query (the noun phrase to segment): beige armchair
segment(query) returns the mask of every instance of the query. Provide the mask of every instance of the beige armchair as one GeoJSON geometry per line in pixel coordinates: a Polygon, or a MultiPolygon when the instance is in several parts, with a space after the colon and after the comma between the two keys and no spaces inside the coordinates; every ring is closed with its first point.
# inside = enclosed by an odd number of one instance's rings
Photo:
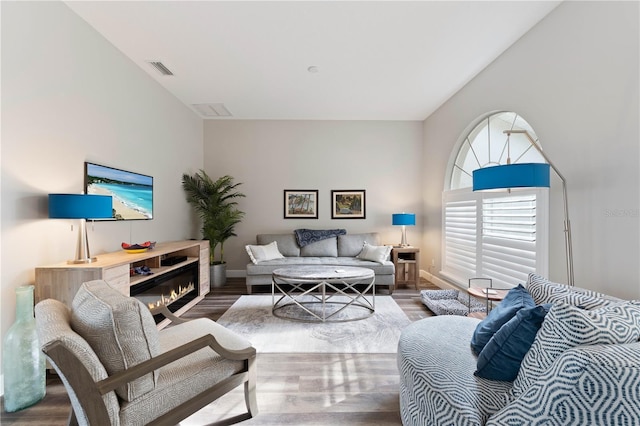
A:
{"type": "Polygon", "coordinates": [[[150,311],[137,299],[125,296],[101,280],[84,283],[74,298],[71,311],[58,300],[48,299],[36,304],[36,322],[42,350],[61,378],[70,397],[72,408],[68,424],[93,425],[172,425],[187,417],[243,383],[247,413],[223,420],[225,425],[251,418],[257,414],[256,389],[256,351],[248,341],[207,318],[183,321],[166,311],[167,316],[178,323],[158,332],[150,311]]]}

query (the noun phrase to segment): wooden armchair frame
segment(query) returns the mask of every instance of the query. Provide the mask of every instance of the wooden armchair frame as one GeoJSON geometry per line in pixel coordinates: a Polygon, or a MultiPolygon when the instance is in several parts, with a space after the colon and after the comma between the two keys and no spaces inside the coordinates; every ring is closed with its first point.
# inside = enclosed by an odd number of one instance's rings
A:
{"type": "MultiPolygon", "coordinates": [[[[245,362],[241,371],[212,386],[207,390],[151,421],[148,425],[174,425],[244,383],[244,392],[247,412],[219,421],[215,425],[226,425],[236,423],[254,417],[258,412],[256,396],[256,350],[252,347],[241,350],[230,350],[223,347],[211,334],[201,337],[113,375],[103,380],[95,382],[88,371],[76,356],[59,342],[55,341],[41,349],[52,362],[58,372],[67,380],[68,385],[73,389],[90,425],[103,425],[110,424],[110,419],[102,396],[124,384],[132,381],[199,350],[208,347],[226,359],[245,362]]],[[[73,406],[68,421],[68,425],[78,425],[73,406]]],[[[177,323],[188,322],[172,315],[165,315],[177,323]]]]}

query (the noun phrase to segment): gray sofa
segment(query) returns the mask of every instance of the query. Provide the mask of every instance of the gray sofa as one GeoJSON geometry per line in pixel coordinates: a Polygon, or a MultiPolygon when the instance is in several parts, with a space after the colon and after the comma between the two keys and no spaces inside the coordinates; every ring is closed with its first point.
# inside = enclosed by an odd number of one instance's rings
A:
{"type": "MultiPolygon", "coordinates": [[[[551,304],[529,349],[525,350],[515,381],[492,380],[478,376],[479,360],[470,349],[470,342],[480,319],[452,315],[431,317],[413,323],[403,330],[398,347],[398,366],[400,373],[400,402],[403,425],[485,425],[490,426],[513,425],[640,425],[640,301],[624,301],[591,291],[554,283],[532,274],[525,285],[537,305],[551,304]]],[[[504,363],[497,363],[498,368],[504,368],[504,363]]]]}
{"type": "Polygon", "coordinates": [[[311,265],[344,266],[366,267],[374,271],[376,288],[382,286],[388,288],[390,295],[395,287],[395,270],[394,265],[389,259],[382,263],[360,259],[356,257],[361,251],[365,242],[375,246],[380,245],[380,238],[378,233],[365,233],[340,235],[319,241],[300,247],[297,242],[294,232],[283,234],[258,234],[256,238],[258,245],[266,245],[276,241],[278,249],[284,258],[261,261],[257,263],[249,263],[246,268],[246,277],[247,293],[251,295],[253,286],[260,285],[271,285],[272,274],[275,269],[293,266],[311,265]]]}

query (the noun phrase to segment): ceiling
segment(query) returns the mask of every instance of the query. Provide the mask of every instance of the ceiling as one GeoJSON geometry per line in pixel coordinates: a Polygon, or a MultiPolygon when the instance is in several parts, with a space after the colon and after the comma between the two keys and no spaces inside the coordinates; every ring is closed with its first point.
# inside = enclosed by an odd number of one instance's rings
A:
{"type": "Polygon", "coordinates": [[[365,120],[422,120],[427,117],[558,5],[561,1],[379,1],[282,1],[67,1],[67,5],[134,62],[186,105],[221,103],[233,116],[215,118],[258,119],[365,120]],[[174,76],[163,76],[146,61],[159,61],[173,72],[174,76]]]}

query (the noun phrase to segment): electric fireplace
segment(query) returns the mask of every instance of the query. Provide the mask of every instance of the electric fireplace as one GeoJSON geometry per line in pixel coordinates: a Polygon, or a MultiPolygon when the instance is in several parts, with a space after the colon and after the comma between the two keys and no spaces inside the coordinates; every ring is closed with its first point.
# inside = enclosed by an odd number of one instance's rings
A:
{"type": "MultiPolygon", "coordinates": [[[[150,309],[164,305],[172,312],[174,313],[193,299],[198,295],[199,283],[199,265],[197,261],[168,272],[146,281],[135,285],[130,288],[130,295],[140,300],[150,309]]],[[[165,318],[162,314],[153,315],[157,324],[165,318]]]]}

